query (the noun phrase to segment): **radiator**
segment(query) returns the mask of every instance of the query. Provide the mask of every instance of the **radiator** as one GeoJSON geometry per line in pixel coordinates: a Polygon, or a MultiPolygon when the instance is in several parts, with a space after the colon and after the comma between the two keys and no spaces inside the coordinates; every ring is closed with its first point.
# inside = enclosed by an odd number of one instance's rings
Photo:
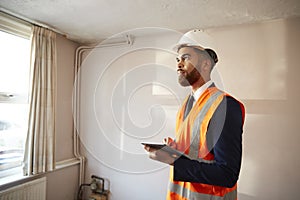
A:
{"type": "Polygon", "coordinates": [[[24,183],[24,184],[12,187],[8,189],[1,191],[0,192],[0,200],[46,200],[46,176],[42,178],[36,179],[32,181],[24,183]]]}

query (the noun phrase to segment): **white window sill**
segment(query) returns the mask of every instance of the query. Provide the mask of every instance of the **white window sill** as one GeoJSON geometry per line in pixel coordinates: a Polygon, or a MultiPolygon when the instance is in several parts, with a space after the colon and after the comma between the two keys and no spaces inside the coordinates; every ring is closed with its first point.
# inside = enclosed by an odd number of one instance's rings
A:
{"type": "Polygon", "coordinates": [[[0,186],[11,182],[25,178],[27,176],[23,176],[22,169],[21,165],[20,167],[18,167],[6,170],[2,172],[0,172],[0,186]]]}
{"type": "MultiPolygon", "coordinates": [[[[8,170],[3,171],[5,172],[0,172],[0,188],[3,186],[10,184],[13,184],[13,182],[22,181],[20,180],[27,179],[31,179],[35,176],[39,176],[42,175],[42,174],[30,176],[23,176],[23,173],[21,165],[20,167],[13,168],[8,170]]],[[[71,159],[65,160],[56,162],[56,169],[51,172],[58,170],[73,166],[79,164],[80,162],[77,158],[73,158],[71,159]]],[[[50,171],[49,173],[51,173],[50,171]]]]}

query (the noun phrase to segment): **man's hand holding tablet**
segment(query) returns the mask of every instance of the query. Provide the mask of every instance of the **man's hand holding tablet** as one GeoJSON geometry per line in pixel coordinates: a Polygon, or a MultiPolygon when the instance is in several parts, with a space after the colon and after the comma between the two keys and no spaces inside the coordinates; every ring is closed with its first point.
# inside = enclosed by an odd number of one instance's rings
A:
{"type": "Polygon", "coordinates": [[[173,164],[175,160],[176,159],[181,156],[185,154],[184,153],[177,150],[176,149],[176,145],[175,141],[170,138],[165,138],[164,140],[165,144],[149,143],[144,142],[144,143],[141,144],[144,145],[144,149],[148,152],[149,152],[149,157],[154,160],[155,160],[168,164],[173,165],[173,164]]]}

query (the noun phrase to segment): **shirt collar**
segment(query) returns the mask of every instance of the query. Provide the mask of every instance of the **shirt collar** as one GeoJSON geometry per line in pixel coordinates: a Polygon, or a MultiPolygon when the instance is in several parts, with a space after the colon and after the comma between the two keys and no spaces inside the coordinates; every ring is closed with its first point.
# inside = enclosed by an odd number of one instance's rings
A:
{"type": "Polygon", "coordinates": [[[210,80],[204,84],[194,92],[192,92],[192,94],[194,98],[195,101],[193,102],[197,102],[200,97],[207,88],[212,84],[214,83],[210,80]]]}

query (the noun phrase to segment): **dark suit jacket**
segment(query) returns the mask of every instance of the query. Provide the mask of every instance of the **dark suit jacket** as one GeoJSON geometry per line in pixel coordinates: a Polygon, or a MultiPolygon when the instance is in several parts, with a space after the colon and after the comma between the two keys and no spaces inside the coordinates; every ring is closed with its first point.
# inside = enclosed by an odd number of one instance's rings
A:
{"type": "Polygon", "coordinates": [[[175,181],[195,182],[226,187],[233,187],[238,179],[241,165],[242,151],[243,115],[240,103],[235,99],[229,96],[226,96],[219,105],[212,117],[209,123],[207,133],[207,144],[215,158],[215,162],[210,164],[193,160],[191,160],[181,157],[174,162],[174,172],[173,176],[175,181]]]}

